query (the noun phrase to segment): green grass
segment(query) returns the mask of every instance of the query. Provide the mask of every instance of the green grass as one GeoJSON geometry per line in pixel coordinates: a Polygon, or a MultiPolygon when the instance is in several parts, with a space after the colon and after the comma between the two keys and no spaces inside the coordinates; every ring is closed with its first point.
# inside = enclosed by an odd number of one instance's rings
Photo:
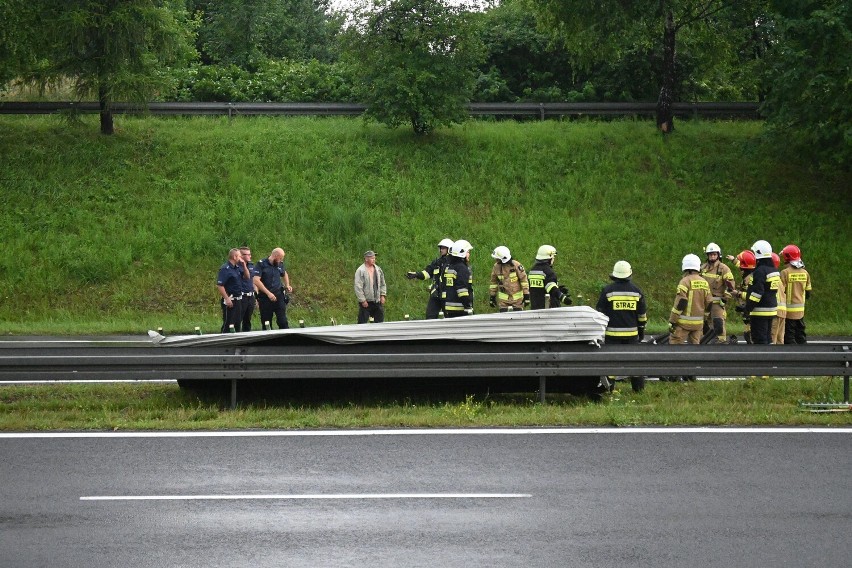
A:
{"type": "Polygon", "coordinates": [[[717,426],[780,425],[849,426],[852,422],[852,413],[815,414],[802,411],[798,402],[819,402],[842,399],[842,379],[819,378],[808,380],[751,379],[742,381],[677,383],[650,383],[642,393],[633,393],[628,384],[618,383],[617,389],[598,403],[565,395],[548,395],[546,405],[539,404],[533,395],[458,396],[437,400],[414,398],[391,400],[376,398],[361,400],[295,401],[254,397],[243,401],[236,410],[226,410],[217,403],[200,400],[170,384],[49,385],[0,387],[0,431],[286,429],[441,427],[642,426],[660,425],[717,426]]]}
{"type": "Polygon", "coordinates": [[[259,260],[275,246],[284,246],[295,292],[289,318],[315,325],[356,320],[351,278],[364,250],[374,248],[389,281],[388,320],[422,316],[427,294],[425,283],[406,281],[404,271],[422,268],[436,254],[435,243],[447,236],[472,241],[477,312],[487,312],[487,283],[493,247],[505,243],[528,266],[541,243],[558,248],[557,272],[576,298],[593,305],[616,259],[629,259],[650,303],[651,331],[663,329],[680,271],[680,258],[713,240],[733,254],[762,237],[779,249],[790,241],[800,245],[815,285],[807,316],[810,334],[848,334],[852,328],[852,303],[847,302],[852,226],[849,175],[814,173],[802,165],[778,162],[756,143],[763,126],[754,122],[679,122],[676,134],[663,140],[646,121],[510,122],[476,121],[417,140],[407,132],[340,118],[119,118],[115,137],[98,135],[95,116],[71,126],[56,117],[0,117],[0,204],[0,233],[6,254],[0,259],[0,332],[10,334],[140,333],[162,326],[167,333],[190,333],[195,325],[212,332],[220,326],[214,275],[231,247],[247,241],[259,260]]]}

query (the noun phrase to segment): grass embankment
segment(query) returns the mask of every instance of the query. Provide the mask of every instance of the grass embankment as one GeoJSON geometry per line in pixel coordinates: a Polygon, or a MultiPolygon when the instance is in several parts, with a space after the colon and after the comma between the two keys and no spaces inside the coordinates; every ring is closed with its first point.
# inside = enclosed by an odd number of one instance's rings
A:
{"type": "Polygon", "coordinates": [[[816,174],[799,165],[776,162],[755,148],[761,124],[748,122],[680,122],[676,134],[663,140],[648,122],[474,122],[421,139],[356,120],[335,118],[204,118],[186,119],[120,118],[115,137],[99,136],[93,116],[72,127],[53,117],[1,117],[0,233],[6,254],[0,260],[0,329],[12,334],[142,333],[159,325],[172,334],[191,331],[196,324],[209,333],[220,327],[214,276],[229,247],[249,242],[258,261],[276,245],[284,246],[295,291],[289,317],[315,325],[355,322],[356,311],[350,282],[364,250],[375,249],[389,281],[388,320],[422,316],[427,285],[404,279],[405,270],[419,269],[435,256],[437,240],[449,236],[472,241],[477,312],[486,312],[491,248],[505,243],[529,267],[539,244],[550,243],[559,250],[556,271],[578,301],[593,304],[616,259],[629,259],[650,303],[651,330],[664,329],[683,255],[714,241],[733,254],[762,237],[778,248],[791,241],[800,245],[814,282],[814,297],[807,307],[811,334],[848,334],[852,327],[852,303],[847,302],[852,228],[849,176],[816,174]]]}
{"type": "Polygon", "coordinates": [[[532,395],[450,398],[436,401],[420,399],[307,402],[284,400],[247,399],[235,411],[223,412],[221,406],[197,400],[174,385],[150,384],[6,386],[0,389],[0,431],[97,430],[172,430],[330,428],[605,426],[685,425],[690,426],[786,425],[845,426],[852,424],[852,412],[817,414],[801,411],[797,401],[815,402],[842,398],[842,380],[828,378],[811,380],[753,379],[746,381],[675,383],[651,383],[642,393],[633,393],[628,384],[620,384],[616,391],[598,403],[565,395],[548,395],[548,404],[538,404],[532,395]]]}

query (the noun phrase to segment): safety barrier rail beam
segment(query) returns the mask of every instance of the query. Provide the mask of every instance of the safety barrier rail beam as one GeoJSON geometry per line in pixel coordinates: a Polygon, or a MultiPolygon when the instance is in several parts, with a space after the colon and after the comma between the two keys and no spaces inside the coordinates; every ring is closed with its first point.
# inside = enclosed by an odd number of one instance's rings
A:
{"type": "Polygon", "coordinates": [[[0,381],[102,380],[191,379],[237,380],[244,379],[314,379],[358,377],[365,373],[372,377],[399,378],[440,376],[457,378],[499,376],[534,377],[571,377],[601,375],[696,375],[712,377],[747,376],[850,376],[850,345],[758,346],[655,346],[649,345],[596,347],[574,344],[471,343],[429,344],[387,342],[355,345],[250,345],[223,347],[54,347],[42,345],[27,348],[12,343],[0,344],[0,381]]]}
{"type": "MultiPolygon", "coordinates": [[[[367,106],[353,103],[261,103],[239,102],[153,102],[146,105],[127,103],[115,103],[110,107],[113,113],[122,114],[184,115],[188,116],[209,115],[225,115],[229,117],[243,115],[313,115],[359,116],[365,112],[367,106]]],[[[473,116],[531,116],[543,119],[567,116],[630,116],[634,115],[653,116],[656,111],[656,102],[586,102],[578,103],[468,103],[468,112],[473,116]]],[[[673,112],[677,116],[726,117],[760,119],[759,103],[743,102],[713,102],[685,103],[673,104],[673,112]]],[[[100,111],[98,102],[55,101],[51,102],[0,102],[0,114],[49,114],[65,112],[96,113],[100,111]]]]}

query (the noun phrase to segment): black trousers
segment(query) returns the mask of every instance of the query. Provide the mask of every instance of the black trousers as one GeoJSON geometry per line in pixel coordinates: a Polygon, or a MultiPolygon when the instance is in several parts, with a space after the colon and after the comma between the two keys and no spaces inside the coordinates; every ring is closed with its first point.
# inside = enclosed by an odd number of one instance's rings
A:
{"type": "Polygon", "coordinates": [[[261,327],[265,326],[265,322],[270,322],[271,329],[272,316],[275,315],[277,324],[280,329],[287,329],[289,326],[286,314],[286,308],[287,304],[284,301],[284,294],[280,292],[275,296],[277,300],[271,301],[264,293],[257,296],[260,315],[261,327]]]}
{"type": "Polygon", "coordinates": [[[232,324],[236,332],[240,330],[242,311],[242,299],[234,299],[230,308],[222,300],[221,302],[223,321],[221,333],[228,333],[232,324]]]}
{"type": "Polygon", "coordinates": [[[372,317],[375,323],[380,323],[384,321],[384,306],[379,302],[368,302],[368,307],[364,308],[360,303],[357,323],[361,324],[369,322],[369,318],[372,317]]]}
{"type": "Polygon", "coordinates": [[[251,297],[244,294],[242,302],[241,328],[236,331],[251,331],[252,325],[252,317],[255,310],[256,297],[253,293],[251,297]]]}
{"type": "Polygon", "coordinates": [[[443,308],[443,303],[441,299],[434,296],[430,296],[429,300],[426,307],[426,319],[438,319],[438,314],[443,308]]]}
{"type": "Polygon", "coordinates": [[[771,344],[771,328],[774,317],[762,316],[753,316],[750,320],[751,334],[752,344],[771,344]]]}
{"type": "Polygon", "coordinates": [[[634,336],[605,336],[605,344],[636,344],[640,343],[638,335],[634,336]]]}
{"type": "Polygon", "coordinates": [[[786,319],[785,324],[784,344],[806,344],[807,342],[805,321],[803,319],[794,320],[786,319]]]}

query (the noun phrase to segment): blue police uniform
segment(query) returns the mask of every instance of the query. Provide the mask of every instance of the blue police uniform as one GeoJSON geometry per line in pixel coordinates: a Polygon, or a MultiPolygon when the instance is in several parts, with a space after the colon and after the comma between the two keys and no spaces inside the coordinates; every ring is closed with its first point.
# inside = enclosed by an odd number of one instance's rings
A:
{"type": "Polygon", "coordinates": [[[289,299],[283,287],[282,279],[286,271],[282,263],[277,266],[272,264],[268,258],[264,258],[255,265],[251,272],[252,278],[259,277],[261,282],[266,289],[275,296],[275,300],[270,300],[264,293],[258,293],[257,297],[261,320],[261,325],[271,320],[273,314],[275,315],[277,324],[280,329],[285,329],[289,328],[286,312],[286,307],[289,299]]]}
{"type": "Polygon", "coordinates": [[[250,273],[249,279],[241,279],[242,287],[242,301],[241,329],[237,331],[251,331],[252,323],[251,323],[255,305],[255,292],[252,273],[255,264],[247,261],[246,265],[250,273]]]}
{"type": "Polygon", "coordinates": [[[222,333],[227,333],[232,324],[236,330],[239,330],[241,324],[240,320],[242,313],[242,285],[244,279],[242,271],[239,266],[227,262],[220,267],[217,277],[217,286],[223,286],[226,292],[234,304],[230,308],[225,304],[224,299],[221,302],[223,317],[222,333]]]}

